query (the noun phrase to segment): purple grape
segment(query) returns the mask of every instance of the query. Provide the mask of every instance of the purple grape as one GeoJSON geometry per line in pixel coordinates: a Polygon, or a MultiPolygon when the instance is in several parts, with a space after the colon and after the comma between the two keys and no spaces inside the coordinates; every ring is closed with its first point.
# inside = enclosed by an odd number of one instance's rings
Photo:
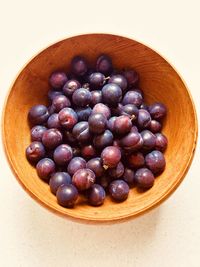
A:
{"type": "Polygon", "coordinates": [[[149,106],[149,111],[150,113],[152,118],[156,120],[158,120],[162,119],[166,116],[167,110],[166,106],[164,104],[160,103],[155,103],[149,106]]]}
{"type": "Polygon", "coordinates": [[[99,72],[93,72],[95,73],[91,73],[89,76],[89,83],[92,89],[98,89],[103,86],[103,85],[105,82],[105,78],[104,74],[103,74],[99,72]]]}
{"type": "Polygon", "coordinates": [[[89,128],[89,129],[92,133],[99,134],[103,133],[105,131],[107,124],[107,120],[105,116],[103,114],[99,113],[93,113],[95,114],[91,114],[88,120],[89,128]]]}
{"type": "Polygon", "coordinates": [[[135,180],[137,184],[137,186],[143,189],[148,189],[152,187],[154,183],[154,181],[155,179],[153,174],[149,169],[145,168],[140,168],[142,169],[138,169],[135,173],[135,180]]]}
{"type": "Polygon", "coordinates": [[[86,165],[86,169],[87,168],[91,170],[95,173],[95,175],[97,178],[102,176],[103,175],[105,170],[104,169],[102,165],[101,158],[97,157],[95,158],[93,158],[88,161],[86,165]]]}
{"type": "Polygon", "coordinates": [[[64,185],[71,184],[71,177],[68,173],[64,172],[57,172],[53,174],[50,179],[49,183],[51,192],[56,195],[57,189],[58,191],[59,186],[64,185]]]}
{"type": "Polygon", "coordinates": [[[124,166],[121,161],[117,164],[117,166],[108,170],[108,174],[113,178],[117,179],[123,176],[124,172],[124,166]]]}
{"type": "Polygon", "coordinates": [[[33,125],[42,124],[46,122],[49,116],[49,113],[47,107],[43,105],[36,105],[32,107],[29,111],[28,116],[29,122],[33,125]]]}
{"type": "Polygon", "coordinates": [[[79,122],[80,121],[88,121],[88,119],[92,112],[92,109],[89,107],[85,107],[87,108],[79,108],[75,110],[77,114],[79,122]]]}
{"type": "Polygon", "coordinates": [[[77,56],[73,58],[71,64],[71,69],[74,74],[78,76],[84,76],[86,73],[88,69],[86,60],[84,58],[80,56],[77,56]]]}
{"type": "Polygon", "coordinates": [[[94,143],[95,148],[100,149],[102,149],[113,144],[113,135],[111,131],[107,130],[105,130],[102,134],[98,135],[95,136],[93,140],[93,145],[94,143]]]}
{"type": "Polygon", "coordinates": [[[57,162],[55,163],[62,166],[65,165],[71,160],[73,156],[73,152],[71,147],[69,145],[65,144],[62,144],[58,146],[54,151],[53,157],[55,162],[57,162]]]}
{"type": "Polygon", "coordinates": [[[113,128],[115,133],[119,134],[120,135],[124,135],[130,132],[130,131],[132,127],[132,123],[130,118],[128,118],[130,117],[126,115],[122,115],[118,117],[117,117],[114,122],[114,126],[113,128]]]}
{"type": "Polygon", "coordinates": [[[53,72],[50,77],[49,80],[50,85],[54,88],[57,89],[62,89],[62,88],[67,81],[68,80],[67,76],[64,72],[58,71],[54,72],[53,72]]]}
{"type": "Polygon", "coordinates": [[[86,190],[90,188],[95,182],[95,174],[92,170],[85,168],[84,169],[80,169],[75,172],[72,178],[72,182],[76,188],[80,191],[86,190]]]}
{"type": "Polygon", "coordinates": [[[134,125],[133,127],[132,125],[131,132],[134,132],[139,133],[138,128],[134,125]]]}
{"type": "Polygon", "coordinates": [[[107,127],[112,133],[114,130],[114,123],[117,117],[118,116],[114,116],[110,118],[107,122],[107,127]]]}
{"type": "Polygon", "coordinates": [[[54,161],[48,158],[43,158],[45,159],[42,159],[37,163],[36,168],[38,176],[45,181],[49,181],[49,180],[51,176],[55,171],[55,165],[54,161]]]}
{"type": "Polygon", "coordinates": [[[102,93],[103,101],[104,103],[109,105],[111,107],[116,107],[121,100],[122,96],[122,91],[120,87],[117,84],[111,83],[104,85],[102,89],[102,93]]]}
{"type": "Polygon", "coordinates": [[[147,104],[143,103],[140,105],[140,109],[143,109],[149,111],[148,106],[147,104]]]}
{"type": "Polygon", "coordinates": [[[89,204],[95,206],[99,206],[103,204],[105,199],[106,195],[104,188],[100,185],[98,184],[94,184],[89,190],[88,194],[88,198],[89,204]]]}
{"type": "Polygon", "coordinates": [[[26,156],[29,161],[34,163],[37,162],[44,157],[46,152],[44,147],[42,143],[37,141],[32,142],[27,148],[26,151],[26,156]]]}
{"type": "Polygon", "coordinates": [[[105,148],[104,148],[101,154],[101,158],[104,166],[107,167],[112,168],[116,167],[119,162],[121,159],[121,152],[119,148],[114,146],[109,146],[105,148]]]}
{"type": "Polygon", "coordinates": [[[63,91],[65,95],[69,97],[73,95],[73,94],[77,89],[81,88],[81,85],[78,80],[72,79],[70,80],[68,80],[63,87],[63,91]]]}
{"type": "Polygon", "coordinates": [[[126,70],[125,72],[124,70],[124,75],[128,83],[128,87],[131,88],[138,86],[139,81],[139,77],[138,73],[134,70],[126,70]]]}
{"type": "Polygon", "coordinates": [[[55,113],[55,107],[52,105],[51,104],[48,108],[48,112],[50,116],[51,115],[55,113]]]}
{"type": "Polygon", "coordinates": [[[140,152],[135,152],[128,156],[128,163],[131,168],[137,169],[143,167],[145,163],[145,160],[143,154],[140,152]]]}
{"type": "Polygon", "coordinates": [[[51,149],[53,149],[62,143],[62,141],[63,137],[61,132],[57,129],[51,128],[53,129],[49,129],[45,131],[42,137],[42,142],[46,148],[51,149]]]}
{"type": "Polygon", "coordinates": [[[130,185],[131,186],[133,186],[135,183],[135,175],[133,170],[128,168],[125,168],[124,170],[123,177],[122,177],[124,181],[130,185]]]}
{"type": "Polygon", "coordinates": [[[91,92],[84,88],[80,88],[78,89],[74,92],[72,96],[72,100],[75,105],[79,107],[85,107],[89,104],[90,104],[91,99],[92,97],[91,92]]]}
{"type": "Polygon", "coordinates": [[[129,91],[125,94],[123,99],[122,102],[123,105],[132,104],[136,105],[138,107],[142,104],[143,100],[142,95],[139,93],[135,91],[131,90],[132,91],[129,91]]]}
{"type": "Polygon", "coordinates": [[[92,110],[92,114],[99,113],[103,114],[108,120],[111,116],[111,112],[109,108],[109,106],[108,108],[105,104],[101,103],[99,103],[95,105],[92,110]]]}
{"type": "Polygon", "coordinates": [[[157,150],[155,150],[146,155],[145,160],[147,167],[155,174],[159,174],[163,172],[165,168],[166,163],[164,158],[163,153],[157,150]]]}
{"type": "Polygon", "coordinates": [[[151,120],[149,127],[149,130],[154,133],[160,132],[162,128],[162,127],[161,123],[155,120],[151,120]]]}
{"type": "Polygon", "coordinates": [[[69,174],[73,176],[73,175],[77,170],[86,168],[86,163],[85,159],[84,159],[81,157],[75,157],[73,158],[72,158],[68,165],[67,170],[69,174]]]}
{"type": "Polygon", "coordinates": [[[96,66],[96,70],[99,72],[103,73],[105,75],[110,75],[113,69],[112,64],[111,58],[108,56],[106,55],[102,55],[97,58],[96,66]]]}
{"type": "Polygon", "coordinates": [[[91,100],[90,105],[95,106],[97,104],[102,102],[102,91],[100,90],[93,90],[95,91],[91,91],[91,100]]]}
{"type": "Polygon", "coordinates": [[[157,133],[155,134],[156,138],[156,142],[155,149],[160,151],[163,152],[166,150],[168,143],[167,137],[163,134],[161,133],[157,133]]]}
{"type": "Polygon", "coordinates": [[[80,121],[82,122],[78,122],[74,127],[72,131],[73,135],[76,139],[78,142],[82,143],[86,143],[90,141],[91,139],[91,135],[89,130],[89,126],[87,121],[80,121]]]}
{"type": "Polygon", "coordinates": [[[50,116],[48,119],[47,124],[48,128],[57,128],[57,129],[61,128],[61,125],[59,120],[58,115],[59,114],[55,113],[51,115],[50,116]]]}
{"type": "Polygon", "coordinates": [[[72,185],[72,184],[69,184],[65,185],[61,185],[58,189],[56,195],[59,206],[60,205],[64,207],[71,208],[74,206],[78,198],[78,191],[75,186],[72,185]]]}
{"type": "Polygon", "coordinates": [[[109,186],[109,191],[112,198],[117,201],[123,201],[127,199],[129,192],[129,187],[127,183],[125,181],[121,180],[115,180],[111,182],[109,186]]]}
{"type": "Polygon", "coordinates": [[[31,141],[40,141],[38,142],[42,141],[42,137],[44,133],[47,129],[46,127],[39,125],[34,126],[31,130],[31,141]]]}
{"type": "Polygon", "coordinates": [[[150,150],[155,148],[156,141],[156,137],[153,133],[148,130],[145,130],[141,132],[141,134],[143,141],[143,149],[146,150],[150,150]]]}
{"type": "Polygon", "coordinates": [[[71,108],[66,108],[62,109],[59,113],[58,116],[60,123],[63,127],[64,128],[68,130],[72,129],[74,126],[78,121],[78,117],[75,111],[71,108]]]}
{"type": "Polygon", "coordinates": [[[55,108],[55,112],[58,112],[64,108],[72,106],[71,105],[71,103],[69,99],[64,95],[57,95],[59,96],[55,96],[52,102],[53,107],[55,108]]]}
{"type": "Polygon", "coordinates": [[[128,84],[126,79],[123,75],[119,74],[114,74],[116,75],[111,75],[110,79],[109,79],[108,83],[113,83],[118,85],[122,90],[124,92],[126,91],[127,87],[128,84]]]}
{"type": "Polygon", "coordinates": [[[125,136],[120,140],[120,145],[127,151],[134,151],[138,150],[142,147],[143,143],[142,137],[141,136],[138,132],[134,131],[131,132],[125,136]]]}
{"type": "Polygon", "coordinates": [[[128,104],[124,106],[122,106],[122,110],[121,115],[128,115],[131,119],[133,121],[137,118],[139,111],[136,105],[132,104],[128,104]]]}
{"type": "Polygon", "coordinates": [[[140,109],[138,113],[137,123],[138,125],[141,129],[148,128],[150,125],[151,121],[151,117],[148,111],[144,110],[145,109],[140,109]]]}
{"type": "Polygon", "coordinates": [[[89,159],[95,156],[96,156],[96,152],[95,148],[91,145],[86,145],[82,147],[81,150],[81,154],[83,158],[89,159]]]}
{"type": "Polygon", "coordinates": [[[54,98],[59,95],[63,95],[64,94],[60,91],[50,90],[48,92],[48,97],[50,101],[53,101],[54,98]]]}
{"type": "MultiPolygon", "coordinates": [[[[132,91],[139,93],[143,98],[144,94],[142,90],[143,89],[138,88],[133,88],[132,91]]],[[[140,107],[142,105],[141,103],[140,107]]]]}

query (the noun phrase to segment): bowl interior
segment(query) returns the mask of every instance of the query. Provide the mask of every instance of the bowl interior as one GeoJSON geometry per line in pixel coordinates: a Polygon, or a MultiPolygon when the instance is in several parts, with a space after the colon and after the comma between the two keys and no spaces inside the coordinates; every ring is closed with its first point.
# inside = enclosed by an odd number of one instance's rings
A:
{"type": "Polygon", "coordinates": [[[20,73],[11,89],[5,106],[4,115],[4,141],[7,154],[11,166],[15,173],[17,178],[28,193],[42,204],[49,208],[53,211],[72,218],[91,221],[110,221],[123,219],[140,214],[145,211],[158,204],[174,191],[183,178],[190,164],[194,152],[197,133],[197,125],[194,107],[190,96],[183,82],[174,69],[159,54],[142,44],[126,38],[118,36],[103,34],[88,34],[67,39],[57,43],[47,48],[31,60],[20,73]],[[27,114],[30,107],[39,103],[46,103],[47,99],[46,95],[49,88],[48,82],[48,78],[51,72],[58,69],[68,70],[70,61],[72,57],[78,54],[85,56],[91,64],[94,63],[96,58],[101,53],[106,53],[112,57],[114,65],[118,68],[134,68],[139,72],[141,79],[140,87],[144,90],[146,102],[151,103],[157,101],[163,102],[168,107],[168,113],[163,130],[164,134],[168,137],[169,144],[165,155],[167,164],[164,173],[157,178],[154,186],[149,190],[143,193],[139,193],[136,189],[132,189],[129,198],[124,202],[119,204],[112,202],[108,196],[104,205],[97,208],[89,206],[82,201],[73,209],[65,209],[57,204],[55,196],[50,193],[49,186],[37,177],[36,170],[27,161],[25,155],[25,149],[30,142],[30,130],[27,121],[27,114]]]}

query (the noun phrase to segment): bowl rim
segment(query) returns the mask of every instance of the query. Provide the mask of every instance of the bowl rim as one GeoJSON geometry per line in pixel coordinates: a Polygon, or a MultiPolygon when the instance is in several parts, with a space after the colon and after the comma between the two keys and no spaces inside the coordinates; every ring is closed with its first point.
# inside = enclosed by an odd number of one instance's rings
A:
{"type": "Polygon", "coordinates": [[[71,35],[63,39],[61,39],[46,46],[32,56],[20,69],[16,75],[15,79],[12,81],[4,101],[1,120],[2,141],[3,145],[3,149],[5,153],[7,161],[9,164],[10,168],[16,179],[29,196],[42,206],[46,208],[53,213],[65,218],[81,223],[100,224],[110,224],[122,222],[126,221],[139,216],[150,211],[158,206],[164,202],[167,198],[171,196],[181,183],[185,177],[191,165],[196,150],[198,135],[198,125],[197,114],[194,102],[190,91],[184,79],[173,65],[162,55],[158,51],[147,44],[127,36],[110,33],[104,33],[88,33],[73,35],[71,35]],[[58,44],[66,40],[77,37],[86,36],[90,35],[105,35],[122,38],[128,39],[130,41],[134,41],[146,47],[156,53],[168,64],[169,64],[176,73],[184,85],[190,99],[193,110],[194,116],[194,137],[193,141],[192,150],[189,158],[185,167],[180,174],[180,178],[175,181],[172,187],[169,188],[161,197],[157,199],[152,203],[144,207],[137,212],[132,213],[134,214],[125,215],[107,219],[102,219],[88,218],[79,216],[75,216],[67,214],[61,211],[56,210],[51,206],[44,202],[28,188],[25,185],[21,180],[10,156],[8,150],[6,138],[5,133],[5,127],[6,109],[8,101],[12,91],[13,87],[21,73],[32,61],[35,58],[41,54],[45,50],[56,44],[58,44]]]}

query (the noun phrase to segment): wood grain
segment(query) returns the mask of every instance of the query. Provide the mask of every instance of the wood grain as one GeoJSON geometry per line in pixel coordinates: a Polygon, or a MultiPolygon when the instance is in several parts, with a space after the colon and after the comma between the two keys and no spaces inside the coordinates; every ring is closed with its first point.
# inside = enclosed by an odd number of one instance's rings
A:
{"type": "Polygon", "coordinates": [[[183,81],[174,69],[166,60],[153,50],[142,44],[130,39],[118,36],[105,34],[87,34],[66,39],[55,44],[44,50],[30,61],[22,70],[12,86],[5,104],[3,119],[3,135],[5,150],[11,167],[17,179],[26,191],[36,200],[50,210],[60,215],[83,222],[92,223],[103,222],[111,223],[117,221],[124,220],[143,213],[149,210],[159,204],[169,196],[178,186],[183,179],[191,163],[194,153],[197,137],[197,120],[194,105],[189,92],[186,87],[183,81]],[[148,103],[159,101],[163,102],[168,108],[168,114],[163,131],[168,136],[169,144],[165,154],[167,164],[165,172],[157,178],[155,184],[151,189],[144,193],[140,193],[135,189],[131,190],[130,196],[125,202],[118,204],[112,202],[108,196],[104,205],[97,208],[89,206],[82,201],[73,209],[66,209],[58,205],[54,195],[50,193],[49,186],[37,177],[36,171],[27,161],[25,155],[25,149],[30,142],[30,130],[27,121],[27,114],[30,107],[39,103],[46,103],[46,95],[49,88],[48,82],[48,78],[51,72],[57,69],[63,69],[68,70],[70,62],[73,56],[79,54],[87,57],[91,65],[100,53],[105,53],[110,55],[113,59],[114,65],[118,68],[122,68],[127,67],[136,69],[139,73],[141,77],[141,87],[144,91],[148,103]]]}

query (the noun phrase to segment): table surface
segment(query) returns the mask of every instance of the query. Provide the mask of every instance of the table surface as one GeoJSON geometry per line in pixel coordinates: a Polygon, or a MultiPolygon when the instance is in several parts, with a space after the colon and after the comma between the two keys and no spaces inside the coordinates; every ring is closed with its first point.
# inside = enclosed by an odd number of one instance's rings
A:
{"type": "MultiPolygon", "coordinates": [[[[184,181],[172,196],[163,204],[149,213],[138,218],[124,223],[106,226],[83,225],[69,221],[52,214],[33,201],[21,188],[14,177],[7,163],[1,143],[0,145],[0,164],[1,168],[0,185],[0,267],[33,267],[80,267],[101,266],[130,267],[169,267],[200,267],[200,261],[200,193],[199,160],[200,152],[198,147],[191,167],[184,181]]],[[[200,19],[199,12],[200,6],[198,0],[182,1],[177,0],[159,1],[130,1],[126,0],[121,3],[112,0],[108,1],[102,0],[98,2],[86,0],[82,1],[38,1],[22,1],[0,0],[0,31],[1,35],[0,64],[0,112],[2,112],[3,102],[10,86],[17,73],[32,56],[51,43],[66,37],[82,33],[95,32],[113,33],[127,36],[143,42],[154,48],[167,58],[176,68],[184,78],[191,92],[195,102],[198,114],[200,114],[200,74],[200,38],[199,31],[200,19]]]]}

